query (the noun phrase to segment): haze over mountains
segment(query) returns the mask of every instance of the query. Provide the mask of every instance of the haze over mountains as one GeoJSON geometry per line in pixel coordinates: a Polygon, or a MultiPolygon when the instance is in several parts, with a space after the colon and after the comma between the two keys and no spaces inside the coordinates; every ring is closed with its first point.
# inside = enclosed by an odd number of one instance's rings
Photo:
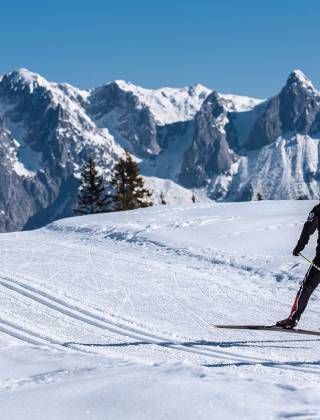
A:
{"type": "Polygon", "coordinates": [[[300,70],[292,71],[280,93],[269,99],[264,100],[218,93],[200,85],[182,88],[145,89],[123,81],[115,81],[88,91],[78,89],[68,84],[50,83],[40,76],[23,69],[5,74],[0,81],[0,232],[34,228],[45,224],[57,218],[71,215],[74,208],[81,167],[89,156],[93,156],[107,177],[112,166],[127,147],[140,162],[142,171],[148,185],[155,190],[155,201],[162,190],[165,194],[168,203],[185,201],[191,202],[192,190],[199,197],[222,201],[242,201],[255,199],[259,192],[264,199],[318,198],[319,192],[320,93],[300,70]]]}

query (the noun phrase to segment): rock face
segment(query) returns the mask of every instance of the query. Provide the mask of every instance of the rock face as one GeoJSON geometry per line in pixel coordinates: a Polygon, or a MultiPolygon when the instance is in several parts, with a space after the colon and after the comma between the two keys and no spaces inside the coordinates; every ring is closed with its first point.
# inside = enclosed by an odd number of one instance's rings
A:
{"type": "Polygon", "coordinates": [[[281,90],[280,94],[272,98],[269,102],[264,113],[257,120],[248,140],[248,148],[255,149],[274,142],[279,136],[283,136],[289,133],[309,134],[315,131],[315,119],[320,110],[320,98],[319,93],[301,71],[297,70],[290,74],[285,87],[281,90]]]}
{"type": "Polygon", "coordinates": [[[224,173],[229,170],[234,157],[234,153],[229,148],[226,131],[226,127],[228,120],[228,113],[217,93],[213,91],[207,98],[203,104],[200,111],[195,118],[195,132],[192,144],[185,154],[185,158],[182,167],[180,177],[181,183],[188,187],[204,187],[212,177],[219,174],[224,173]]]}
{"type": "Polygon", "coordinates": [[[118,83],[114,82],[100,88],[95,89],[88,98],[88,103],[87,110],[99,127],[109,127],[116,137],[121,141],[121,138],[130,143],[135,153],[143,156],[154,155],[158,154],[160,150],[157,140],[157,131],[155,119],[148,107],[141,104],[138,98],[132,92],[123,90],[119,87],[118,83]]]}
{"type": "Polygon", "coordinates": [[[13,230],[16,227],[19,220],[23,216],[25,203],[28,202],[27,192],[25,190],[21,178],[12,170],[17,152],[17,146],[13,141],[8,131],[4,129],[3,121],[0,121],[0,141],[1,145],[0,154],[0,171],[1,175],[0,180],[0,226],[2,232],[13,230]],[[13,209],[12,202],[18,203],[13,209]]]}
{"type": "Polygon", "coordinates": [[[165,189],[169,203],[176,195],[190,201],[190,191],[180,187],[186,187],[216,200],[252,200],[260,193],[265,199],[314,198],[319,196],[320,166],[320,94],[300,70],[291,73],[284,87],[279,94],[267,100],[219,94],[200,85],[180,89],[166,88],[153,90],[145,89],[123,81],[115,81],[86,92],[66,84],[50,83],[37,74],[22,69],[5,74],[0,80],[0,232],[39,227],[57,218],[73,215],[81,166],[89,156],[94,158],[107,178],[114,163],[126,148],[139,160],[142,172],[155,190],[155,198],[165,189]]]}
{"type": "Polygon", "coordinates": [[[199,109],[203,101],[209,93],[208,89],[200,85],[182,89],[174,89],[166,88],[155,90],[144,89],[123,81],[116,81],[93,90],[88,97],[88,104],[86,108],[89,114],[99,127],[109,129],[117,140],[125,146],[129,144],[135,154],[146,158],[156,156],[161,152],[162,148],[159,142],[159,129],[164,126],[169,126],[181,122],[191,120],[199,109]]]}

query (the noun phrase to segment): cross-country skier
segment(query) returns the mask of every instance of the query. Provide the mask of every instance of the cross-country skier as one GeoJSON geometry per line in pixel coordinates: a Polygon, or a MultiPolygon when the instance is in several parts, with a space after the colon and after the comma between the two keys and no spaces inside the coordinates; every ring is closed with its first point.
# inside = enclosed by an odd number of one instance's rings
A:
{"type": "MultiPolygon", "coordinates": [[[[295,298],[289,317],[276,323],[276,326],[284,328],[291,329],[297,325],[300,318],[306,307],[310,297],[313,292],[320,283],[320,272],[318,269],[311,265],[295,298]]],[[[304,224],[300,238],[296,246],[293,251],[293,256],[299,256],[299,255],[307,244],[311,235],[318,229],[318,241],[316,251],[316,255],[313,261],[314,265],[320,267],[320,234],[319,230],[320,214],[320,204],[312,209],[308,216],[306,223],[304,224]]]]}

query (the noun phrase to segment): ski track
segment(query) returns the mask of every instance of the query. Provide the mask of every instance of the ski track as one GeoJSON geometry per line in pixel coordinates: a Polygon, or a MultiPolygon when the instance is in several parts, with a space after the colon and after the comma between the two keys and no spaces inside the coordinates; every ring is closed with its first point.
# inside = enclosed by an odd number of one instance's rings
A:
{"type": "MultiPolygon", "coordinates": [[[[32,258],[21,258],[19,267],[13,267],[15,246],[8,250],[10,268],[0,278],[0,288],[18,295],[32,305],[39,305],[57,313],[58,319],[73,319],[72,326],[80,327],[95,339],[95,327],[105,332],[106,338],[113,335],[122,342],[125,337],[132,345],[151,344],[133,348],[133,355],[144,358],[150,353],[153,362],[158,363],[157,357],[194,363],[209,369],[235,369],[257,375],[271,368],[277,377],[287,371],[288,377],[316,381],[320,372],[320,361],[313,357],[311,345],[305,347],[309,353],[305,361],[302,352],[297,360],[292,360],[287,352],[282,353],[283,357],[278,357],[276,351],[267,352],[265,348],[259,353],[249,350],[247,354],[241,351],[241,343],[251,343],[254,339],[239,342],[211,341],[192,338],[194,332],[178,320],[182,313],[191,318],[196,331],[209,332],[210,318],[194,304],[191,291],[187,294],[185,288],[191,285],[190,279],[194,280],[192,292],[196,293],[198,302],[204,302],[204,306],[210,306],[218,296],[221,300],[220,305],[229,305],[230,311],[248,298],[252,302],[259,298],[262,305],[254,305],[256,315],[263,318],[267,305],[279,306],[288,304],[288,296],[277,293],[278,283],[283,280],[297,282],[299,270],[294,270],[299,264],[286,263],[278,273],[268,266],[269,257],[261,259],[260,255],[249,258],[248,263],[243,263],[241,254],[203,247],[201,241],[196,242],[196,248],[186,247],[185,235],[180,241],[166,239],[166,232],[159,238],[157,230],[171,228],[179,235],[178,231],[202,225],[226,222],[223,218],[206,218],[188,221],[177,220],[170,224],[158,228],[156,220],[140,228],[135,223],[113,227],[92,228],[84,226],[65,226],[58,222],[33,233],[18,237],[17,246],[22,255],[29,246],[35,257],[37,248],[32,248],[33,243],[37,241],[37,246],[48,250],[47,270],[49,276],[43,276],[41,270],[34,274],[32,258]],[[46,285],[56,278],[60,283],[64,276],[63,270],[69,266],[67,262],[71,256],[83,259],[83,264],[75,265],[74,278],[82,281],[81,270],[84,270],[97,293],[104,283],[95,279],[101,275],[107,280],[103,262],[109,261],[108,269],[116,279],[118,266],[125,266],[127,258],[131,269],[134,261],[141,266],[136,276],[146,273],[146,277],[160,269],[164,278],[168,273],[172,279],[174,293],[165,294],[165,309],[170,306],[175,307],[177,312],[176,318],[182,330],[180,335],[167,333],[166,317],[159,324],[164,328],[156,328],[148,318],[139,318],[139,312],[135,311],[136,296],[125,281],[117,284],[119,293],[123,295],[122,305],[109,313],[105,312],[105,305],[91,305],[94,299],[85,304],[80,295],[71,296],[68,288],[56,297],[56,290],[47,289],[46,285]],[[273,289],[265,288],[267,295],[261,294],[261,283],[267,280],[273,289]],[[226,282],[215,282],[213,287],[208,281],[216,276],[220,279],[231,280],[226,282]],[[66,261],[65,265],[51,270],[58,261],[66,261]],[[243,290],[242,281],[249,288],[250,294],[243,290]],[[184,282],[183,274],[188,274],[189,282],[184,282]],[[234,345],[235,349],[231,351],[225,349],[234,345]],[[184,333],[184,325],[190,333],[184,333]]],[[[126,361],[132,353],[120,350],[122,343],[101,345],[88,340],[60,339],[54,332],[31,331],[29,323],[25,328],[14,322],[0,318],[0,332],[35,346],[46,346],[55,350],[86,353],[110,357],[109,350],[119,345],[119,353],[111,353],[112,358],[120,356],[126,361]]],[[[302,224],[296,218],[293,222],[281,224],[273,223],[264,228],[238,229],[226,236],[232,241],[234,237],[260,231],[279,231],[283,227],[294,227],[302,224]]],[[[156,294],[159,288],[148,290],[150,301],[158,304],[156,294]]],[[[134,284],[139,284],[134,271],[130,274],[134,284]]],[[[34,258],[39,267],[42,262],[39,258],[34,258]]],[[[237,218],[226,218],[232,222],[237,218]]],[[[314,311],[310,308],[309,315],[314,311]]]]}
{"type": "MultiPolygon", "coordinates": [[[[191,347],[193,343],[183,344],[178,342],[174,342],[166,337],[154,334],[131,327],[122,325],[92,313],[84,309],[69,304],[44,292],[37,290],[30,286],[17,281],[18,280],[0,277],[0,286],[8,289],[49,308],[83,323],[92,326],[126,337],[139,340],[162,347],[216,359],[222,359],[224,363],[207,363],[203,365],[209,367],[242,366],[252,366],[259,365],[284,370],[295,371],[303,373],[319,375],[319,369],[314,369],[306,367],[297,367],[304,362],[275,362],[270,359],[263,359],[225,351],[221,350],[213,350],[199,343],[194,343],[201,346],[201,349],[195,349],[191,347]]],[[[44,345],[58,350],[67,349],[89,353],[94,353],[94,346],[89,345],[90,349],[85,349],[83,345],[72,342],[60,342],[41,335],[0,318],[0,331],[27,343],[42,346],[44,345]]],[[[320,365],[320,361],[311,362],[316,366],[320,365]]]]}
{"type": "MultiPolygon", "coordinates": [[[[172,247],[153,241],[148,241],[140,240],[136,242],[131,238],[130,240],[122,239],[116,242],[125,247],[131,246],[133,252],[138,250],[133,246],[136,245],[143,248],[144,253],[149,252],[151,255],[155,252],[165,252],[166,255],[170,255],[176,259],[176,257],[184,258],[188,258],[188,264],[193,267],[192,263],[194,262],[194,268],[197,269],[199,261],[206,264],[211,268],[216,266],[221,267],[231,273],[235,273],[238,277],[244,274],[250,274],[253,279],[253,287],[256,286],[256,275],[263,279],[268,278],[278,281],[286,279],[297,283],[302,279],[298,276],[293,275],[286,271],[282,271],[277,273],[270,271],[258,269],[248,265],[244,265],[230,260],[230,258],[207,257],[203,255],[192,252],[188,249],[172,247]],[[146,245],[151,245],[151,248],[145,248],[146,245]]],[[[83,246],[89,247],[91,260],[92,256],[91,246],[94,241],[101,241],[110,240],[114,240],[103,235],[103,239],[98,237],[93,240],[84,239],[80,239],[79,243],[72,242],[68,244],[57,242],[50,242],[50,245],[65,248],[69,250],[78,249],[83,249],[83,246]]],[[[242,289],[238,289],[224,283],[224,294],[227,294],[226,289],[234,291],[243,291],[242,289]]],[[[105,253],[100,250],[97,252],[95,249],[94,254],[105,257],[110,256],[110,253],[105,253]]],[[[83,233],[81,229],[75,229],[73,232],[70,228],[70,232],[77,233],[83,233]]],[[[280,302],[279,296],[273,301],[280,302]]],[[[141,230],[136,235],[145,232],[141,230]]],[[[128,297],[128,300],[130,300],[128,293],[124,291],[128,297]]],[[[229,299],[235,299],[230,294],[229,299]]],[[[128,232],[123,238],[127,238],[128,232]]],[[[286,304],[285,299],[282,303],[286,304]]],[[[62,233],[66,233],[63,229],[62,233]]],[[[206,268],[205,264],[202,268],[206,268]]],[[[249,292],[253,293],[253,289],[249,292]]]]}
{"type": "MultiPolygon", "coordinates": [[[[271,277],[278,281],[285,279],[296,281],[300,278],[286,271],[281,271],[277,273],[234,261],[234,258],[229,256],[222,257],[216,256],[207,256],[191,251],[187,248],[177,247],[167,245],[155,240],[150,239],[140,235],[149,231],[147,228],[134,233],[127,231],[119,231],[115,228],[103,231],[104,234],[94,235],[94,241],[99,242],[107,241],[130,244],[133,248],[138,247],[144,248],[144,251],[155,252],[160,250],[167,254],[175,256],[184,256],[202,263],[207,263],[214,266],[216,265],[225,267],[229,269],[233,268],[237,270],[261,277],[271,277]],[[145,249],[147,245],[149,248],[145,249]]],[[[64,233],[67,237],[71,234],[95,234],[89,228],[74,228],[57,226],[53,223],[45,228],[54,232],[64,233]]],[[[79,240],[84,244],[92,241],[89,238],[79,240]]],[[[56,246],[70,248],[70,245],[61,245],[59,241],[56,246]]],[[[288,223],[287,226],[292,226],[292,223],[288,223]]],[[[270,230],[268,227],[262,230],[270,230]]],[[[249,230],[242,233],[249,233],[249,230]]],[[[223,253],[219,252],[220,256],[223,253]]],[[[51,245],[55,243],[53,241],[51,245]]]]}

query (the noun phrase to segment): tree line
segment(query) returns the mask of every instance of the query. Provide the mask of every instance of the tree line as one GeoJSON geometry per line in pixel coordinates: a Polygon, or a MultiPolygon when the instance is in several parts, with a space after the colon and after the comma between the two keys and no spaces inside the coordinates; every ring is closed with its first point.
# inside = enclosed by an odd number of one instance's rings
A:
{"type": "Polygon", "coordinates": [[[84,167],[81,173],[81,178],[78,193],[78,201],[77,206],[74,212],[80,215],[118,211],[131,210],[143,207],[148,207],[153,205],[151,200],[152,192],[145,188],[143,178],[140,176],[138,164],[132,158],[129,152],[126,149],[124,158],[120,158],[118,162],[114,166],[108,188],[102,175],[99,175],[96,165],[93,159],[89,158],[84,167]]]}

